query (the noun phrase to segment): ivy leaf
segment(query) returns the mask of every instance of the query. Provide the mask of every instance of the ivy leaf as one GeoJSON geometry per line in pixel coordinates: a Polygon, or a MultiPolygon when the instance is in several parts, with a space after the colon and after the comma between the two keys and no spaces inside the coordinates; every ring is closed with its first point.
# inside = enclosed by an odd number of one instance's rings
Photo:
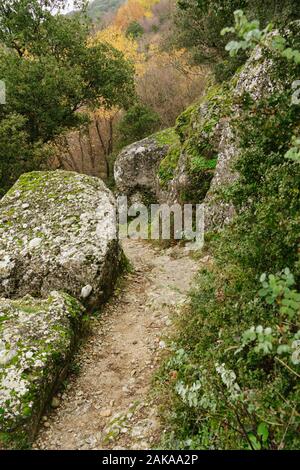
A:
{"type": "Polygon", "coordinates": [[[230,52],[230,55],[236,55],[237,52],[240,48],[240,43],[236,41],[231,41],[226,45],[225,49],[230,52]]]}
{"type": "Polygon", "coordinates": [[[235,32],[235,28],[231,27],[227,27],[225,28],[221,31],[221,35],[223,36],[229,33],[233,33],[235,32]]]}
{"type": "Polygon", "coordinates": [[[284,51],[286,45],[286,41],[283,37],[279,36],[276,36],[273,40],[272,44],[274,48],[280,51],[284,51]]]}
{"type": "Polygon", "coordinates": [[[294,60],[297,65],[300,64],[300,52],[296,50],[294,52],[294,60]]]}
{"type": "Polygon", "coordinates": [[[256,450],[261,450],[261,446],[260,442],[259,442],[254,434],[250,433],[249,435],[248,433],[248,437],[251,443],[253,449],[256,450]]]}
{"type": "Polygon", "coordinates": [[[283,54],[283,56],[287,58],[289,60],[293,59],[293,50],[290,48],[288,48],[284,50],[282,54],[283,54]]]}
{"type": "Polygon", "coordinates": [[[281,355],[282,354],[289,353],[291,350],[290,346],[286,345],[280,345],[277,349],[277,354],[281,355]]]}
{"type": "Polygon", "coordinates": [[[257,434],[261,439],[263,443],[266,443],[268,439],[269,435],[269,433],[267,425],[264,423],[260,423],[257,430],[257,434]]]}
{"type": "Polygon", "coordinates": [[[266,281],[267,277],[267,274],[265,273],[263,273],[260,278],[260,282],[262,283],[266,281]]]}

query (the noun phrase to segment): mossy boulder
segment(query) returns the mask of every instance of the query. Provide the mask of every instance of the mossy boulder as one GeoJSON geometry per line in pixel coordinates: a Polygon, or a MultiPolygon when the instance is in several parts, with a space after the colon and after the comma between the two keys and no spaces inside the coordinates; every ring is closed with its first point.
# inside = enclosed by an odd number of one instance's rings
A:
{"type": "Polygon", "coordinates": [[[190,107],[178,117],[175,129],[180,139],[181,147],[177,168],[174,172],[173,180],[169,183],[169,190],[172,195],[172,199],[182,203],[200,204],[204,200],[213,178],[217,162],[220,136],[222,129],[223,121],[229,111],[230,105],[229,93],[227,87],[210,87],[205,97],[190,107]]]}
{"type": "Polygon", "coordinates": [[[125,194],[137,193],[139,187],[147,188],[159,203],[205,204],[206,212],[205,223],[207,231],[218,229],[231,221],[235,213],[233,206],[230,202],[225,202],[224,191],[237,180],[239,176],[234,166],[240,152],[239,139],[236,133],[236,123],[241,119],[245,100],[255,101],[269,96],[282,88],[283,84],[274,69],[274,62],[270,55],[266,56],[261,48],[257,46],[245,64],[230,81],[210,86],[203,97],[184,111],[177,119],[176,126],[170,131],[164,131],[167,137],[170,132],[172,139],[168,142],[156,136],[134,144],[123,151],[117,161],[115,173],[118,189],[125,194]]]}
{"type": "MultiPolygon", "coordinates": [[[[231,81],[226,96],[230,98],[231,102],[230,108],[225,107],[229,112],[224,113],[221,120],[218,125],[220,130],[217,145],[218,145],[217,164],[211,184],[204,201],[206,205],[206,229],[208,230],[221,228],[233,219],[235,212],[233,206],[229,203],[224,201],[222,194],[224,190],[234,183],[240,177],[235,169],[235,164],[240,152],[239,140],[236,130],[236,123],[242,118],[243,106],[244,100],[256,101],[267,98],[284,87],[279,77],[275,72],[275,64],[271,57],[265,54],[259,45],[252,53],[246,63],[236,74],[231,81]]],[[[226,105],[228,98],[224,101],[226,105]]]]}
{"type": "MultiPolygon", "coordinates": [[[[198,204],[204,203],[206,210],[205,225],[207,230],[219,229],[231,221],[235,213],[232,205],[224,200],[224,191],[237,180],[239,176],[235,168],[235,163],[240,153],[239,140],[236,131],[236,122],[240,120],[243,107],[244,100],[256,100],[270,96],[282,87],[279,77],[274,72],[274,62],[258,47],[253,52],[246,63],[236,74],[233,79],[220,85],[211,85],[199,102],[191,106],[178,117],[175,129],[180,141],[180,147],[169,161],[172,168],[171,177],[167,184],[168,201],[174,202],[198,204]]],[[[163,161],[161,167],[166,161],[168,157],[163,161]]]]}
{"type": "Polygon", "coordinates": [[[29,296],[16,300],[0,299],[0,448],[23,448],[30,445],[36,433],[40,418],[46,406],[54,393],[57,386],[65,376],[80,333],[84,311],[84,307],[67,294],[52,292],[48,298],[43,300],[35,299],[29,296]]]}
{"type": "Polygon", "coordinates": [[[143,203],[148,205],[157,201],[157,174],[161,161],[165,158],[175,136],[168,132],[162,132],[128,146],[119,154],[116,160],[114,170],[114,175],[118,192],[121,195],[126,195],[129,199],[131,203],[143,203]]]}
{"type": "Polygon", "coordinates": [[[63,290],[93,308],[106,299],[112,290],[118,273],[121,251],[118,243],[115,215],[115,198],[100,179],[65,171],[56,171],[52,172],[36,172],[24,174],[0,202],[0,297],[18,298],[28,294],[38,297],[47,297],[51,290],[63,290]]]}

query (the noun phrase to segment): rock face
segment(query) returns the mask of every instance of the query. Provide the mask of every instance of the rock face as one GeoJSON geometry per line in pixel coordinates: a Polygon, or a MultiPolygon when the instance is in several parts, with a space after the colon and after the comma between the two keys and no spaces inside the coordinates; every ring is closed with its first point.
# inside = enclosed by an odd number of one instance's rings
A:
{"type": "Polygon", "coordinates": [[[264,56],[261,50],[258,46],[241,70],[228,82],[210,88],[207,93],[200,101],[186,110],[178,119],[174,130],[177,135],[178,142],[173,141],[171,146],[165,146],[162,151],[149,139],[134,144],[123,151],[117,160],[115,171],[118,189],[124,194],[131,195],[139,192],[139,188],[147,188],[158,203],[180,203],[205,204],[206,212],[205,222],[206,230],[218,229],[231,221],[234,215],[234,208],[222,200],[221,191],[237,179],[238,175],[234,169],[234,164],[239,154],[239,143],[235,131],[234,120],[238,119],[242,111],[241,102],[243,95],[247,94],[254,100],[266,98],[281,87],[280,80],[274,77],[272,60],[264,56]]]}
{"type": "Polygon", "coordinates": [[[241,112],[239,104],[239,100],[243,95],[247,94],[254,100],[258,100],[269,97],[283,85],[277,80],[272,79],[272,72],[273,64],[272,60],[265,58],[260,47],[257,47],[253,52],[240,73],[237,74],[232,82],[230,94],[233,106],[233,110],[225,121],[219,123],[220,132],[218,142],[218,158],[214,176],[209,190],[204,201],[206,205],[206,230],[219,228],[231,221],[234,215],[234,209],[230,204],[226,204],[218,194],[223,187],[227,187],[231,184],[238,178],[238,174],[234,171],[233,166],[236,159],[239,154],[239,145],[231,122],[233,118],[237,119],[241,112]]]}
{"type": "Polygon", "coordinates": [[[156,181],[159,164],[168,152],[169,146],[159,142],[154,137],[150,137],[126,147],[119,155],[115,163],[114,174],[117,189],[120,195],[127,195],[131,203],[140,202],[147,203],[156,201],[156,181]]]}
{"type": "Polygon", "coordinates": [[[76,298],[84,301],[87,306],[94,307],[107,298],[111,292],[118,272],[120,256],[120,248],[116,238],[115,203],[114,197],[101,180],[70,172],[57,171],[53,172],[35,172],[23,175],[0,202],[0,296],[8,298],[19,298],[27,294],[37,297],[46,297],[51,290],[63,290],[76,298]]]}
{"type": "Polygon", "coordinates": [[[230,222],[234,216],[235,212],[234,207],[221,199],[218,195],[220,189],[230,186],[238,177],[238,174],[232,168],[234,162],[238,155],[239,150],[234,138],[234,135],[229,120],[220,124],[221,132],[218,148],[218,157],[217,164],[210,187],[204,199],[205,209],[205,229],[209,230],[222,227],[230,222]]]}
{"type": "Polygon", "coordinates": [[[24,448],[33,440],[40,418],[56,387],[65,375],[80,332],[82,316],[84,312],[82,305],[66,294],[52,293],[46,300],[38,300],[29,296],[16,300],[0,299],[0,447],[24,448]]]}

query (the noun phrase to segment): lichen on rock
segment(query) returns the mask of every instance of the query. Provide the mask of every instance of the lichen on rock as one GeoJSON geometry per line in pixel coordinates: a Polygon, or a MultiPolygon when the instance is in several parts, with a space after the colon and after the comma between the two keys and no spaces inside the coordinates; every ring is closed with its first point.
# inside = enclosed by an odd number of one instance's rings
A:
{"type": "Polygon", "coordinates": [[[52,292],[48,298],[43,300],[34,299],[28,295],[19,300],[0,299],[0,448],[22,448],[28,446],[33,439],[37,429],[41,415],[56,387],[65,375],[80,332],[84,307],[76,300],[64,293],[52,292]]]}
{"type": "Polygon", "coordinates": [[[118,272],[120,259],[120,250],[117,238],[117,223],[115,219],[115,199],[102,181],[96,178],[65,171],[55,171],[53,172],[35,172],[22,175],[0,202],[0,296],[8,298],[17,298],[28,294],[38,297],[46,297],[51,290],[62,290],[79,299],[85,286],[90,286],[89,296],[85,295],[83,301],[90,307],[97,307],[99,303],[106,299],[111,292],[118,272]]]}
{"type": "Polygon", "coordinates": [[[270,96],[281,88],[282,84],[279,79],[274,77],[274,63],[270,57],[266,57],[259,45],[254,50],[245,64],[236,74],[231,81],[230,86],[230,92],[232,103],[231,109],[226,119],[222,119],[218,124],[219,130],[217,163],[213,178],[209,189],[204,200],[206,208],[206,215],[205,220],[206,230],[212,230],[221,228],[232,220],[235,214],[234,206],[228,202],[225,202],[222,196],[222,191],[227,188],[239,178],[235,165],[240,153],[239,139],[235,131],[236,123],[240,118],[243,107],[241,104],[244,97],[256,101],[270,96]]]}
{"type": "Polygon", "coordinates": [[[114,174],[117,190],[120,195],[125,195],[129,197],[131,203],[144,203],[148,204],[156,201],[157,174],[160,163],[167,154],[170,146],[166,141],[158,138],[154,135],[141,141],[137,142],[126,147],[119,155],[116,160],[114,168],[114,174]]]}

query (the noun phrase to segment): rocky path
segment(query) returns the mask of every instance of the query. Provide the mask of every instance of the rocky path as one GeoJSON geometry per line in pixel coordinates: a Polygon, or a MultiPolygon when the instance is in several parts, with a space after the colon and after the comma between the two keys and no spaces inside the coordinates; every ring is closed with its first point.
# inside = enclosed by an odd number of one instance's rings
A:
{"type": "Polygon", "coordinates": [[[124,244],[124,250],[135,270],[128,274],[121,287],[114,297],[104,309],[103,314],[92,322],[91,333],[77,356],[79,372],[71,376],[64,391],[52,401],[52,411],[45,417],[33,448],[44,449],[149,449],[159,437],[162,431],[157,416],[157,405],[150,393],[153,374],[158,365],[160,355],[165,346],[164,338],[171,326],[171,317],[174,310],[184,303],[193,277],[197,269],[197,264],[184,250],[177,247],[166,250],[154,247],[146,242],[126,240],[124,244]]]}

